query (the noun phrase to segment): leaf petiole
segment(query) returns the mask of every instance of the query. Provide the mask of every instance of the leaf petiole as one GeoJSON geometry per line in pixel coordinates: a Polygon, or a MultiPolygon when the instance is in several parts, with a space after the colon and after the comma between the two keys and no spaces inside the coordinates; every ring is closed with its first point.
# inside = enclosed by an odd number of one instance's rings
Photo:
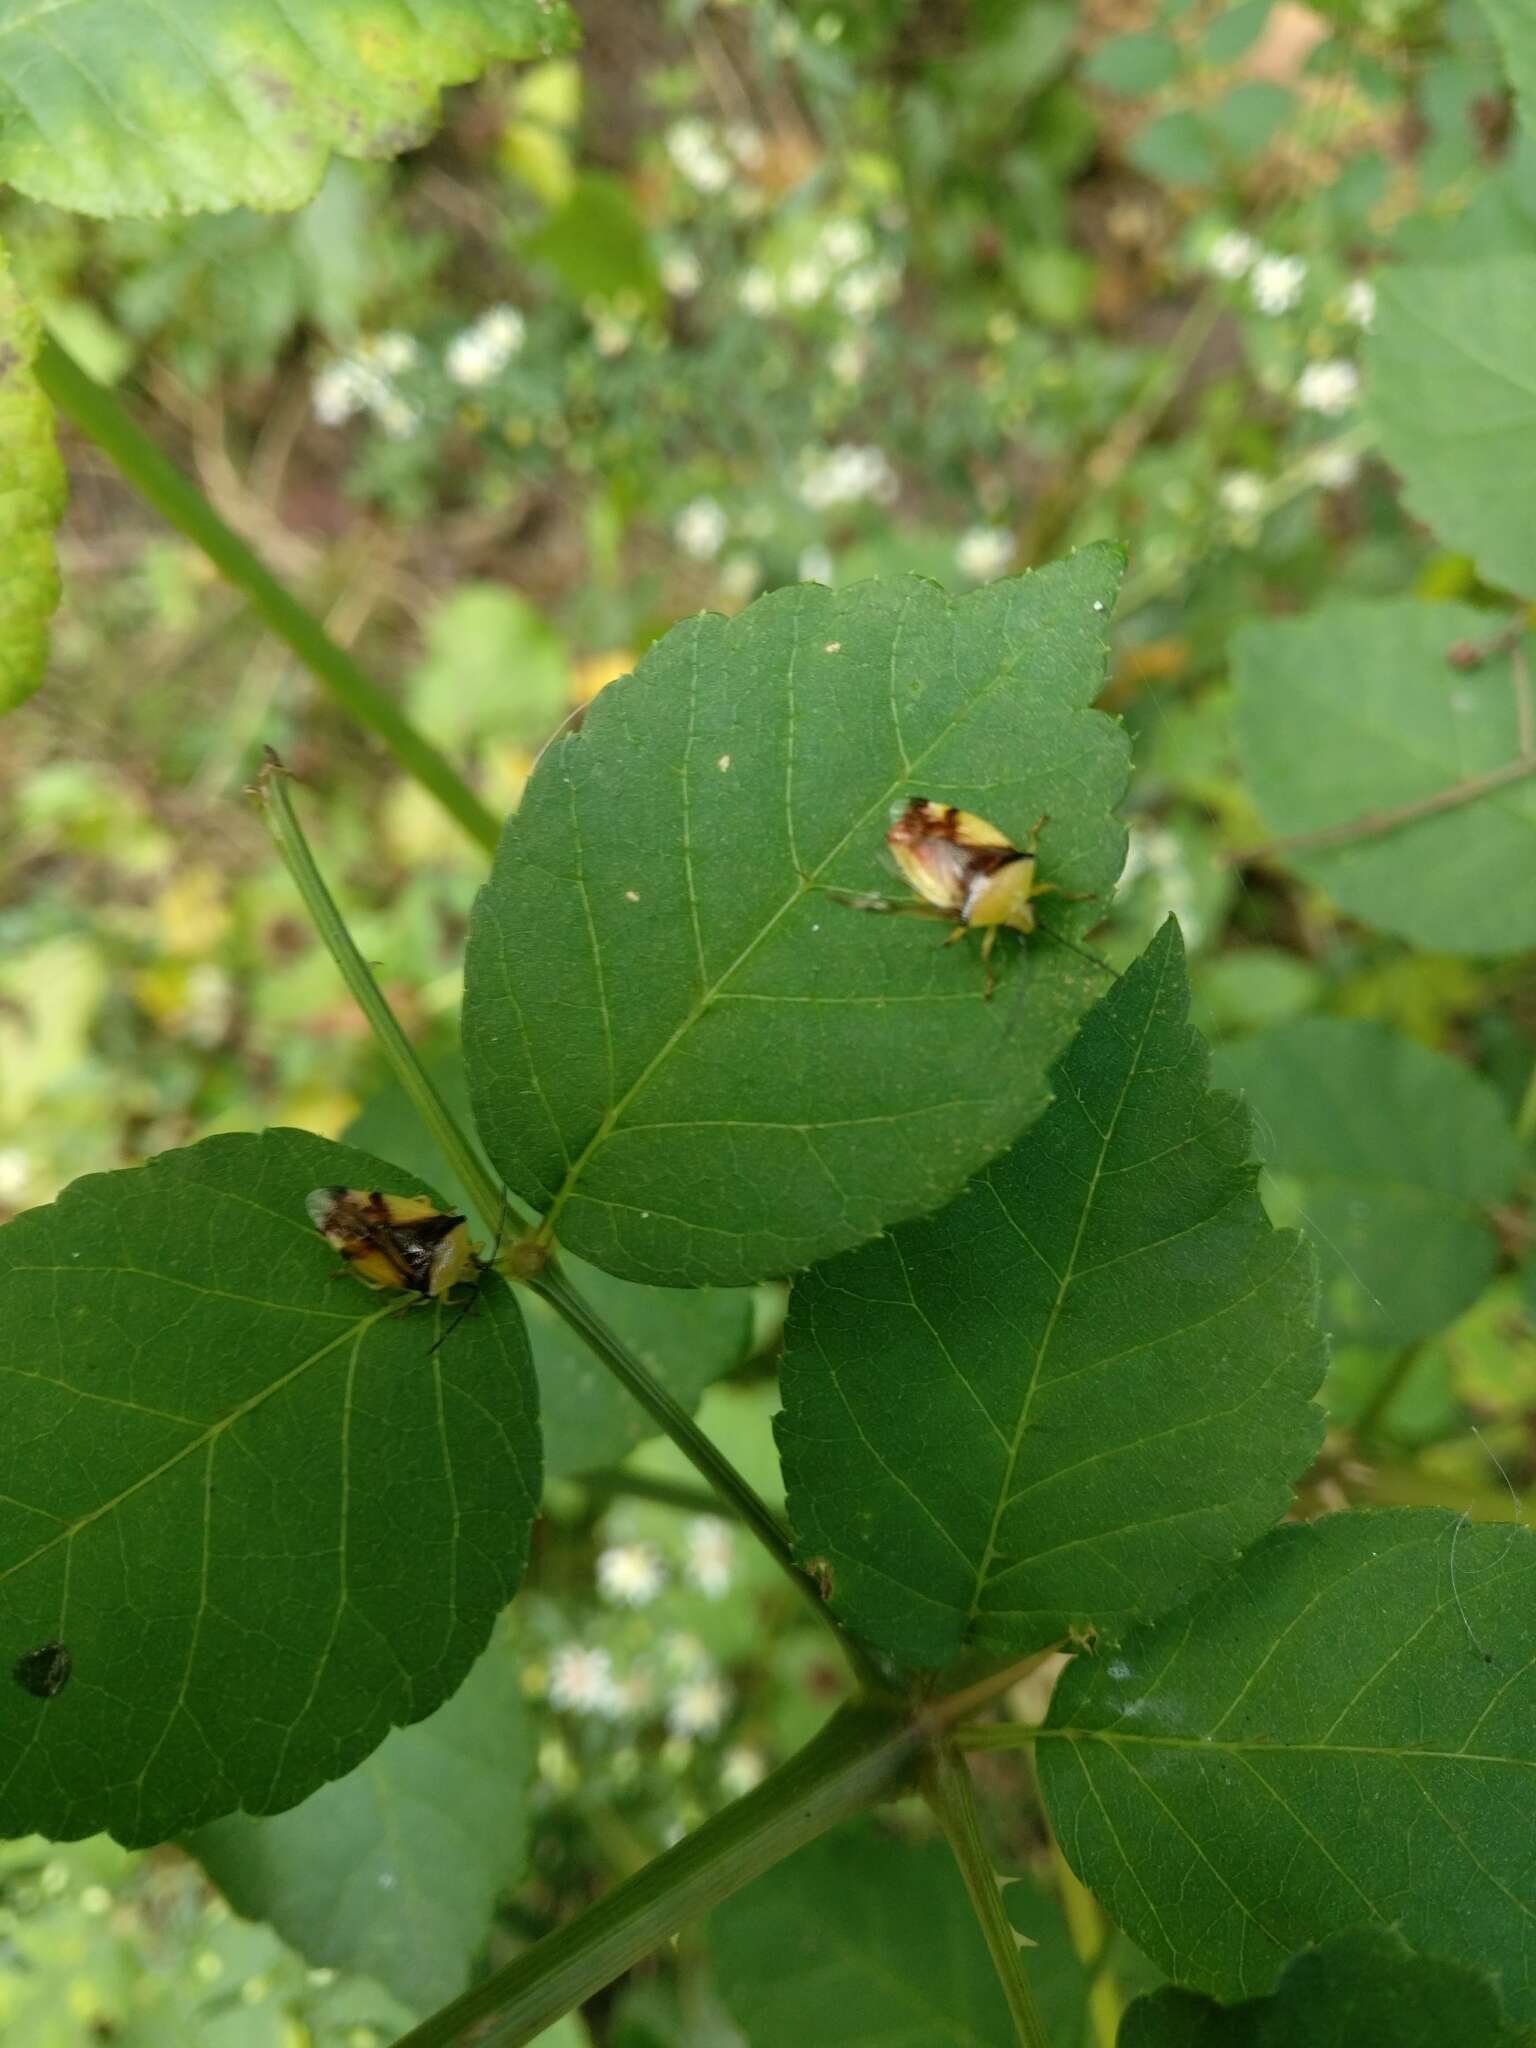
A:
{"type": "Polygon", "coordinates": [[[969,1769],[949,1743],[939,1743],[928,1753],[923,1770],[923,1794],[940,1822],[958,1866],[992,1959],[1012,2019],[1019,2048],[1050,2048],[1049,2039],[1022,1964],[1019,1941],[1005,1908],[1000,1881],[981,1840],[969,1769]]]}

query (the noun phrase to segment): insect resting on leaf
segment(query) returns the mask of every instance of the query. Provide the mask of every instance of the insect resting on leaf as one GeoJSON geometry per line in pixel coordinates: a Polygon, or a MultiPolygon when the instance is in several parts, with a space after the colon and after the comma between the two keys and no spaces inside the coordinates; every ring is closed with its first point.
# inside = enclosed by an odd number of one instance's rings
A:
{"type": "Polygon", "coordinates": [[[480,1259],[463,1214],[441,1210],[424,1195],[411,1197],[337,1186],[311,1190],[304,1206],[317,1230],[347,1260],[347,1268],[372,1289],[398,1289],[412,1298],[405,1306],[447,1300],[451,1289],[463,1279],[477,1282],[453,1321],[429,1349],[433,1355],[471,1309],[496,1258],[480,1259]]]}
{"type": "Polygon", "coordinates": [[[1027,834],[1022,847],[1014,845],[998,828],[976,814],[916,795],[895,807],[886,840],[899,869],[920,900],[903,902],[870,895],[839,895],[838,900],[858,909],[938,919],[955,925],[947,944],[963,939],[972,930],[982,931],[981,956],[985,970],[984,996],[990,999],[995,983],[990,958],[1002,929],[1012,930],[1026,936],[1040,928],[1033,904],[1042,895],[1055,892],[1065,900],[1091,900],[1088,895],[1037,880],[1037,841],[1049,817],[1042,815],[1027,834]]]}

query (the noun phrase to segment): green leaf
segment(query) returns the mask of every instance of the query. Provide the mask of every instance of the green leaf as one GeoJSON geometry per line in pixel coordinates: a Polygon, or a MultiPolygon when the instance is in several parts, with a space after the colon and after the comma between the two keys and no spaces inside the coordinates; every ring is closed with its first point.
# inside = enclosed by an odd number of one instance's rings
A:
{"type": "Polygon", "coordinates": [[[0,0],[0,177],[27,194],[67,208],[105,216],[252,207],[271,210],[295,209],[317,190],[331,152],[353,157],[391,156],[413,147],[431,131],[440,87],[474,78],[493,58],[526,58],[571,46],[574,20],[561,0],[411,0],[407,7],[381,7],[376,0],[324,0],[298,10],[280,0],[50,0],[0,0]]]}
{"type": "Polygon", "coordinates": [[[1279,1220],[1300,1223],[1314,1240],[1324,1278],[1324,1324],[1340,1335],[1366,1344],[1404,1344],[1435,1333],[1475,1300],[1491,1276],[1498,1252],[1485,1210],[1507,1197],[1519,1169],[1519,1152],[1498,1095],[1488,1082],[1460,1062],[1366,1021],[1311,1017],[1222,1047],[1214,1057],[1218,1078],[1248,1096],[1262,1153],[1281,1178],[1270,1207],[1279,1220]]]}
{"type": "Polygon", "coordinates": [[[1251,48],[1265,28],[1272,10],[1273,0],[1237,0],[1217,12],[1199,33],[1198,46],[1202,60],[1219,66],[1235,63],[1251,48]]]}
{"type": "Polygon", "coordinates": [[[1083,77],[1101,89],[1118,95],[1137,96],[1153,93],[1177,78],[1183,64],[1177,43],[1167,35],[1143,31],[1108,38],[1089,54],[1083,66],[1083,77]]]}
{"type": "Polygon", "coordinates": [[[47,623],[57,603],[60,589],[54,550],[54,532],[67,498],[67,479],[54,437],[52,412],[30,368],[39,338],[35,314],[14,284],[4,247],[0,244],[0,559],[0,713],[8,711],[32,693],[42,679],[47,655],[47,623]]]}
{"type": "MultiPolygon", "coordinates": [[[[989,1956],[948,1847],[939,1841],[907,1845],[867,1823],[845,1826],[796,1853],[717,1908],[707,1922],[717,1989],[750,2036],[751,2048],[871,2048],[899,2041],[901,2048],[1010,2048],[1016,2039],[989,1956]]],[[[1022,1882],[1007,1891],[1031,1894],[1020,1920],[1041,1947],[1026,1952],[1026,1965],[1051,2041],[1068,2042],[1082,2037],[1085,1985],[1060,1917],[1022,1882]]]]}
{"type": "Polygon", "coordinates": [[[1448,657],[1459,642],[1486,642],[1491,614],[1471,607],[1404,600],[1333,603],[1301,619],[1249,623],[1234,636],[1235,730],[1245,776],[1269,826],[1280,835],[1308,834],[1394,814],[1465,784],[1465,800],[1337,845],[1285,852],[1287,862],[1355,917],[1436,950],[1478,955],[1536,945],[1536,892],[1527,886],[1536,858],[1536,773],[1498,779],[1521,752],[1520,686],[1507,651],[1462,671],[1448,657]]]}
{"type": "Polygon", "coordinates": [[[1226,2007],[1184,1989],[1167,1987],[1135,2002],[1123,2016],[1116,2048],[1296,2048],[1361,2048],[1366,2041],[1396,2048],[1532,2048],[1536,2031],[1506,2019],[1493,1983],[1480,1974],[1445,1960],[1417,1955],[1387,1929],[1360,1928],[1333,1938],[1288,1964],[1273,1996],[1226,2007]]]}
{"type": "Polygon", "coordinates": [[[434,1352],[452,1309],[407,1307],[345,1275],[304,1212],[309,1189],[337,1183],[420,1193],[401,1169],[295,1130],[215,1138],[137,1169],[88,1177],[0,1231],[0,1362],[8,1418],[0,1452],[0,1673],[63,1643],[72,1669],[53,1696],[0,1681],[0,1831],[65,1838],[104,1829],[128,1844],[154,1842],[235,1809],[278,1812],[353,1767],[394,1727],[429,1715],[460,1683],[521,1576],[540,1486],[536,1399],[526,1337],[509,1289],[487,1277],[474,1310],[434,1352]]]}
{"type": "Polygon", "coordinates": [[[1102,1659],[1079,1658],[1062,1676],[1035,1759],[1055,1835],[1075,1872],[1155,1962],[1185,1982],[1225,1998],[1268,1992],[1294,1950],[1363,1923],[1394,1927],[1411,1945],[1500,1974],[1506,2007],[1520,2019],[1536,2014],[1536,1946],[1530,1902],[1536,1882],[1536,1679],[1528,1622],[1536,1596],[1536,1542],[1525,1528],[1476,1526],[1439,1509],[1349,1513],[1275,1530],[1213,1591],[1102,1659]]]}
{"type": "Polygon", "coordinates": [[[392,1733],[367,1761],[286,1813],[263,1819],[239,1813],[197,1830],[186,1843],[240,1915],[268,1922],[312,1964],[362,1973],[383,1984],[420,2015],[464,1990],[499,1894],[522,1877],[528,1850],[527,1790],[533,1764],[533,1743],[510,1644],[496,1643],[481,1657],[455,1695],[426,1720],[392,1733]]]}
{"type": "Polygon", "coordinates": [[[1149,178],[1173,185],[1200,185],[1216,181],[1221,170],[1211,128],[1194,112],[1181,109],[1159,115],[1134,130],[1124,147],[1127,161],[1149,178]]]}
{"type": "Polygon", "coordinates": [[[1089,1628],[1113,1638],[1135,1619],[1178,1602],[1286,1510],[1290,1480],[1312,1457],[1322,1420],[1309,1398],[1323,1375],[1312,1262],[1299,1236],[1270,1230],[1256,1194],[1247,1116],[1232,1098],[1208,1092],[1206,1050],[1186,1025],[1187,992],[1178,930],[1172,923],[1088,1016],[1056,1074],[1057,1100],[1037,1126],[947,1209],[815,1270],[796,1284],[787,1333],[779,1436],[799,1554],[831,1565],[833,1611],[867,1640],[910,1662],[942,1665],[970,1646],[1016,1656],[1089,1628]]]}
{"type": "Polygon", "coordinates": [[[1203,109],[1205,121],[1235,165],[1248,165],[1266,149],[1285,123],[1292,118],[1296,103],[1294,93],[1268,80],[1250,80],[1240,83],[1203,109]]]}
{"type": "Polygon", "coordinates": [[[619,179],[596,171],[579,176],[569,199],[521,244],[526,257],[548,263],[572,298],[610,298],[628,292],[649,303],[660,295],[659,277],[645,226],[626,187],[619,179]]]}
{"type": "Polygon", "coordinates": [[[1491,23],[1500,46],[1506,70],[1526,126],[1536,131],[1536,21],[1526,0],[1481,0],[1482,10],[1491,23]]]}
{"type": "MultiPolygon", "coordinates": [[[[471,917],[464,1046],[479,1129],[495,1166],[571,1250],[624,1278],[674,1285],[735,1284],[794,1270],[943,1200],[1045,1106],[1045,1071],[1091,996],[1096,970],[1046,936],[1005,946],[999,999],[988,1003],[974,947],[946,948],[932,923],[860,914],[826,892],[888,890],[883,838],[891,802],[915,792],[977,809],[1019,842],[1044,812],[1041,873],[1071,890],[1107,893],[1123,855],[1123,831],[1109,813],[1124,781],[1125,746],[1117,725],[1087,707],[1103,683],[1104,635],[1121,559],[1102,545],[1032,575],[996,582],[958,602],[916,577],[830,590],[808,584],[775,591],[729,621],[705,614],[677,626],[543,755],[471,917]]],[[[1046,918],[1079,933],[1097,912],[1047,901],[1046,918]]]]}
{"type": "Polygon", "coordinates": [[[569,673],[565,642],[541,611],[522,595],[497,584],[464,582],[433,611],[428,623],[424,656],[408,683],[410,717],[440,746],[452,749],[489,736],[531,746],[545,739],[569,709],[569,673]]]}
{"type": "MultiPolygon", "coordinates": [[[[675,1397],[692,1410],[707,1386],[742,1362],[752,1334],[754,1297],[746,1290],[652,1288],[621,1281],[568,1255],[564,1261],[567,1278],[675,1397]]],[[[621,1462],[635,1446],[656,1435],[656,1424],[555,1312],[536,1296],[523,1291],[518,1300],[526,1320],[538,1382],[545,1476],[567,1477],[621,1462]]],[[[390,1080],[373,1096],[345,1133],[346,1142],[402,1163],[469,1217],[478,1239],[490,1251],[502,1219],[482,1217],[398,1084],[390,1080]]],[[[427,1061],[429,1074],[463,1127],[470,1121],[462,1061],[455,1056],[427,1061]]]]}
{"type": "Polygon", "coordinates": [[[1536,596],[1536,353],[1530,345],[1536,326],[1536,254],[1447,266],[1406,268],[1381,272],[1375,330],[1366,343],[1367,411],[1377,431],[1382,452],[1402,476],[1405,503],[1447,545],[1470,555],[1486,580],[1526,598],[1536,596]]]}

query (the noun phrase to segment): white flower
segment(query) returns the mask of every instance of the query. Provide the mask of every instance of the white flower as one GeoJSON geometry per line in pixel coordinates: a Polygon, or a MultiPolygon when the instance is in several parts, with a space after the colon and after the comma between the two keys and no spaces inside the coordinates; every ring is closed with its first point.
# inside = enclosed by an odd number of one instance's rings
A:
{"type": "Polygon", "coordinates": [[[420,414],[417,408],[399,394],[391,390],[384,390],[372,403],[373,414],[389,437],[396,440],[407,438],[415,431],[420,422],[420,414]]]}
{"type": "Polygon", "coordinates": [[[1260,257],[1259,246],[1252,237],[1237,231],[1227,231],[1217,237],[1208,250],[1206,260],[1208,269],[1218,277],[1234,281],[1246,275],[1260,257]]]}
{"type": "Polygon", "coordinates": [[[758,129],[745,122],[731,123],[725,132],[725,142],[739,163],[749,171],[759,169],[766,158],[766,148],[762,135],[758,129]]]}
{"type": "Polygon", "coordinates": [[[718,583],[723,596],[743,602],[756,591],[762,579],[762,567],[760,561],[752,554],[736,554],[722,564],[718,574],[718,583]]]}
{"type": "Polygon", "coordinates": [[[834,295],[839,308],[856,320],[868,318],[894,297],[900,281],[900,274],[892,264],[881,262],[865,264],[848,272],[837,284],[834,295]]]}
{"type": "Polygon", "coordinates": [[[835,380],[847,386],[855,385],[861,380],[868,366],[870,349],[867,339],[862,334],[846,335],[834,345],[827,356],[828,367],[835,380]]]}
{"type": "Polygon", "coordinates": [[[1318,448],[1308,458],[1309,473],[1316,483],[1325,489],[1343,489],[1353,483],[1358,475],[1360,466],[1360,457],[1355,449],[1340,443],[1331,443],[1318,448]]]}
{"type": "Polygon", "coordinates": [[[13,1201],[23,1193],[30,1181],[31,1165],[27,1153],[19,1147],[8,1147],[0,1151],[0,1201],[13,1201]]]}
{"type": "Polygon", "coordinates": [[[557,1708],[583,1714],[597,1714],[611,1718],[622,1709],[620,1694],[614,1680],[611,1658],[604,1648],[567,1644],[556,1650],[551,1659],[547,1691],[550,1702],[557,1708]]]}
{"type": "Polygon", "coordinates": [[[1268,255],[1254,263],[1250,279],[1250,292],[1254,304],[1263,314],[1277,316],[1290,310],[1298,303],[1306,275],[1306,264],[1300,257],[1268,255]]]}
{"type": "Polygon", "coordinates": [[[678,515],[674,523],[674,536],[680,548],[689,556],[700,561],[713,559],[719,552],[728,531],[726,515],[717,501],[710,496],[699,496],[688,503],[678,515]]]}
{"type": "Polygon", "coordinates": [[[819,543],[807,546],[799,555],[797,563],[797,579],[803,582],[815,582],[830,585],[835,573],[834,559],[829,549],[819,543]]]}
{"type": "Polygon", "coordinates": [[[824,451],[806,451],[802,456],[803,473],[799,491],[803,502],[813,509],[820,510],[869,499],[886,505],[893,501],[899,490],[898,480],[884,452],[876,447],[843,443],[824,451]]]}
{"type": "Polygon", "coordinates": [[[703,280],[702,267],[697,257],[688,249],[674,248],[662,256],[660,267],[661,282],[668,293],[677,298],[690,298],[697,292],[703,280]]]}
{"type": "Polygon", "coordinates": [[[861,262],[869,255],[872,245],[870,233],[862,221],[846,218],[829,221],[820,232],[819,246],[824,259],[836,269],[845,269],[861,262]]]}
{"type": "Polygon", "coordinates": [[[633,329],[628,323],[608,312],[598,312],[592,320],[593,343],[599,355],[609,358],[622,354],[629,346],[633,338],[633,329]]]}
{"type": "Polygon", "coordinates": [[[597,1558],[596,1573],[599,1589],[606,1599],[633,1607],[641,1607],[653,1601],[663,1589],[665,1574],[659,1553],[649,1543],[638,1542],[605,1548],[597,1558]]]}
{"type": "Polygon", "coordinates": [[[754,266],[743,272],[737,284],[737,299],[743,309],[759,317],[770,315],[778,308],[778,289],[773,277],[764,269],[754,266]]]}
{"type": "Polygon", "coordinates": [[[1368,279],[1359,278],[1352,281],[1345,289],[1342,300],[1345,317],[1361,328],[1369,331],[1373,326],[1376,308],[1376,288],[1368,279]]]}
{"type": "Polygon", "coordinates": [[[1295,397],[1302,408],[1335,417],[1351,408],[1358,396],[1359,374],[1353,363],[1340,359],[1330,359],[1306,365],[1297,383],[1295,397]]]}
{"type": "Polygon", "coordinates": [[[1222,507],[1235,518],[1246,519],[1255,516],[1263,507],[1266,492],[1263,479],[1255,473],[1244,471],[1234,471],[1225,476],[1220,485],[1218,494],[1222,507]]]}
{"type": "Polygon", "coordinates": [[[673,1738],[708,1737],[718,1732],[732,1704],[732,1695],[725,1681],[716,1675],[700,1675],[679,1685],[670,1695],[666,1718],[667,1731],[673,1738]]]}
{"type": "Polygon", "coordinates": [[[694,118],[677,121],[666,133],[665,146],[677,170],[696,191],[707,195],[721,192],[731,182],[732,168],[729,158],[720,147],[715,132],[707,122],[694,118]]]}
{"type": "Polygon", "coordinates": [[[791,265],[785,276],[785,297],[790,304],[797,307],[808,307],[817,303],[823,296],[829,284],[829,275],[823,264],[814,259],[805,259],[791,265]]]}
{"type": "Polygon", "coordinates": [[[989,581],[1003,574],[1013,561],[1016,549],[1015,537],[1009,529],[980,526],[970,529],[961,536],[955,551],[956,563],[962,574],[978,582],[989,581]]]}
{"type": "Polygon", "coordinates": [[[317,419],[325,426],[340,426],[365,407],[366,378],[359,365],[350,358],[340,358],[326,365],[315,377],[311,393],[311,405],[317,419]]]}
{"type": "Polygon", "coordinates": [[[727,1750],[721,1762],[720,1775],[720,1787],[731,1798],[741,1797],[761,1783],[767,1772],[767,1764],[760,1752],[746,1744],[736,1744],[727,1750]]]}
{"type": "Polygon", "coordinates": [[[522,315],[512,306],[500,305],[489,309],[452,340],[445,353],[445,367],[450,380],[464,388],[480,388],[494,380],[522,345],[526,330],[522,315]]]}
{"type": "Polygon", "coordinates": [[[720,1598],[729,1589],[734,1546],[731,1532],[724,1520],[705,1515],[690,1522],[687,1533],[687,1552],[684,1571],[689,1582],[710,1599],[720,1598]]]}
{"type": "Polygon", "coordinates": [[[359,359],[368,367],[375,368],[386,376],[396,375],[414,366],[420,358],[420,348],[414,337],[399,331],[387,331],[360,343],[357,352],[359,359]]]}

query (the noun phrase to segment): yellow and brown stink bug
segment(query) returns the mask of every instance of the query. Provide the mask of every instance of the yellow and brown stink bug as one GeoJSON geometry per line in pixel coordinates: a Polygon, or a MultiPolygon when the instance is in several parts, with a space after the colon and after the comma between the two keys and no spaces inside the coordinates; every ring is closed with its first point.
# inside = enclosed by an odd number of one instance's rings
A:
{"type": "Polygon", "coordinates": [[[940,919],[956,926],[947,944],[964,938],[972,929],[982,931],[981,955],[986,974],[984,995],[990,997],[995,983],[990,960],[999,932],[1007,928],[1026,936],[1040,928],[1033,903],[1039,896],[1055,892],[1067,900],[1089,899],[1037,878],[1036,846],[1048,817],[1041,815],[1019,848],[989,821],[951,805],[916,796],[895,807],[886,840],[899,869],[920,901],[896,902],[876,896],[843,897],[856,908],[940,919]]]}
{"type": "Polygon", "coordinates": [[[441,1210],[423,1195],[410,1197],[335,1185],[313,1190],[306,1198],[306,1209],[317,1230],[346,1260],[351,1271],[368,1286],[378,1289],[398,1289],[426,1301],[442,1299],[457,1282],[471,1276],[478,1265],[464,1215],[441,1210]]]}

